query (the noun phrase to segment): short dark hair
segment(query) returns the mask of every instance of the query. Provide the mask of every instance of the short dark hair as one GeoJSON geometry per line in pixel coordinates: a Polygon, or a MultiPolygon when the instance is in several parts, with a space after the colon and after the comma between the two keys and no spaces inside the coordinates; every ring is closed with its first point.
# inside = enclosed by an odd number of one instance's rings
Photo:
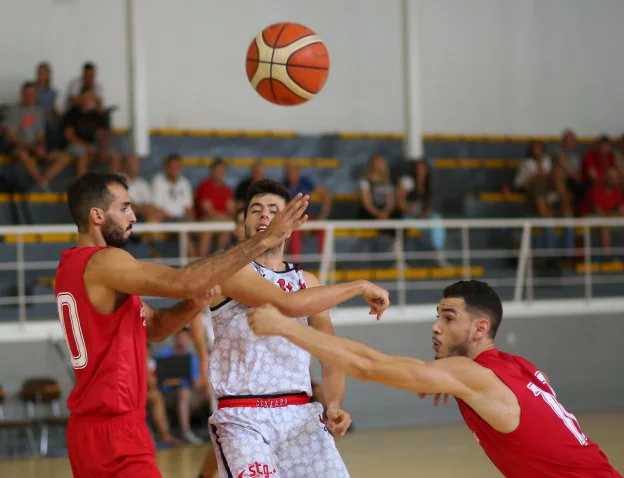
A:
{"type": "Polygon", "coordinates": [[[95,70],[95,64],[92,62],[87,62],[83,64],[83,71],[95,70]]]}
{"type": "Polygon", "coordinates": [[[215,158],[211,165],[211,170],[213,170],[214,171],[217,167],[222,165],[226,165],[225,161],[221,158],[215,158]]]}
{"type": "Polygon", "coordinates": [[[26,81],[22,83],[22,90],[33,87],[33,88],[37,86],[35,82],[31,81],[26,81]]]}
{"type": "Polygon", "coordinates": [[[268,179],[262,179],[251,184],[247,194],[246,202],[244,210],[244,217],[246,218],[251,200],[256,196],[260,196],[268,194],[272,194],[282,198],[287,204],[290,200],[290,195],[285,186],[278,182],[268,179]]]}
{"type": "Polygon", "coordinates": [[[443,298],[463,298],[468,312],[472,314],[480,313],[487,316],[491,325],[489,334],[492,339],[495,337],[503,316],[503,310],[500,298],[491,286],[485,282],[473,280],[467,281],[459,281],[445,288],[443,294],[443,298]]]}
{"type": "Polygon", "coordinates": [[[165,166],[172,162],[173,161],[177,161],[182,159],[180,155],[176,153],[170,153],[165,157],[164,162],[165,166]]]}
{"type": "Polygon", "coordinates": [[[117,184],[128,190],[127,180],[122,176],[114,174],[96,173],[87,173],[73,182],[68,188],[67,193],[67,200],[71,216],[74,222],[78,228],[79,232],[86,232],[89,222],[89,216],[91,208],[96,207],[107,211],[113,199],[108,186],[112,184],[117,184]]]}

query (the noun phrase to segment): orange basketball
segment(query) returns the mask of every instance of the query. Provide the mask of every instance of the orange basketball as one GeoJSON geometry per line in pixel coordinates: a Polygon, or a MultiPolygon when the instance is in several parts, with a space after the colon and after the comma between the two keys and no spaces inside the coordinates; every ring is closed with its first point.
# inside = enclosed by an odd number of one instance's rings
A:
{"type": "Polygon", "coordinates": [[[314,31],[302,25],[294,23],[276,23],[264,29],[251,43],[247,51],[246,70],[249,81],[256,91],[266,100],[279,105],[289,106],[301,104],[313,98],[323,87],[328,76],[329,64],[328,52],[324,44],[314,31]]]}

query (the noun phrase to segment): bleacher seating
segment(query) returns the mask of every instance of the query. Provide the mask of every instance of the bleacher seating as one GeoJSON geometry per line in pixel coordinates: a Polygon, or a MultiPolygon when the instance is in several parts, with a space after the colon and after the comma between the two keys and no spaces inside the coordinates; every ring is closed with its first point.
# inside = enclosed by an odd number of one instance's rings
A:
{"type": "MultiPolygon", "coordinates": [[[[216,157],[224,158],[229,166],[227,181],[233,187],[248,174],[249,167],[257,158],[262,160],[269,178],[281,180],[286,158],[300,161],[303,173],[336,194],[330,219],[350,219],[358,216],[358,181],[371,154],[378,153],[387,156],[394,181],[409,170],[410,165],[402,160],[403,139],[396,135],[348,135],[302,136],[289,132],[202,132],[161,130],[152,132],[150,157],[142,159],[142,175],[149,179],[161,169],[162,159],[170,152],[178,152],[183,158],[186,175],[195,186],[209,174],[209,166],[216,157]]],[[[511,184],[528,139],[437,136],[425,137],[424,154],[432,163],[434,206],[446,218],[519,217],[525,214],[523,195],[502,193],[503,187],[511,184]]],[[[22,207],[27,208],[35,224],[58,224],[70,222],[63,192],[76,173],[70,167],[51,184],[53,193],[31,193],[15,196],[0,192],[0,224],[12,224],[14,215],[12,200],[18,199],[22,207]]],[[[336,252],[391,252],[392,237],[369,230],[336,232],[336,252]]],[[[60,251],[72,244],[74,237],[59,235],[26,236],[25,252],[29,261],[56,260],[60,251]]],[[[333,278],[337,280],[360,277],[384,281],[395,280],[393,260],[371,264],[343,263],[333,278]]],[[[409,261],[407,275],[409,280],[461,278],[463,274],[460,257],[449,257],[452,267],[445,269],[436,268],[433,260],[409,261]]],[[[518,238],[507,230],[471,231],[470,242],[473,248],[484,250],[494,246],[511,248],[518,247],[518,238]]],[[[473,274],[478,277],[494,277],[508,275],[515,265],[510,259],[472,259],[473,274]]],[[[27,290],[29,294],[48,295],[53,293],[53,270],[26,270],[27,290]]],[[[428,250],[427,234],[413,229],[406,234],[406,248],[413,251],[428,250]]],[[[15,271],[0,271],[0,296],[17,296],[15,271]]],[[[15,262],[15,236],[0,237],[0,262],[15,262]]],[[[32,319],[54,317],[54,304],[28,304],[28,314],[32,319]]],[[[15,174],[28,186],[25,173],[6,158],[0,158],[0,173],[15,174]]],[[[449,250],[461,250],[459,231],[448,231],[447,246],[449,250]]],[[[129,246],[136,257],[147,257],[149,252],[145,244],[135,243],[129,246]]],[[[17,306],[3,306],[2,320],[14,320],[17,315],[17,306]]],[[[304,252],[317,252],[315,237],[306,235],[303,242],[304,252]]],[[[123,132],[116,137],[119,146],[124,152],[129,150],[129,137],[123,132]]],[[[164,257],[177,257],[177,243],[172,242],[164,248],[164,257]]],[[[596,271],[607,274],[621,269],[601,266],[596,271]]],[[[564,274],[581,274],[583,269],[571,267],[564,274]]],[[[551,137],[546,143],[549,150],[556,145],[551,137]]],[[[18,212],[21,222],[27,222],[27,215],[18,212]]],[[[313,270],[319,264],[305,264],[313,270]]]]}

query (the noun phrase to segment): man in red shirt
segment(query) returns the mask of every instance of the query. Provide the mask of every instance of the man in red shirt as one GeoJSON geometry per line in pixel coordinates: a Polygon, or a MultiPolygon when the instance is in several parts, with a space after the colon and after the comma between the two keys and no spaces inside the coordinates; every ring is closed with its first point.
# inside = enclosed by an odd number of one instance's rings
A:
{"type": "MultiPolygon", "coordinates": [[[[216,159],[211,166],[211,175],[200,183],[196,191],[195,199],[196,207],[196,216],[199,220],[210,221],[221,221],[228,222],[233,219],[235,210],[235,203],[232,190],[225,182],[225,177],[227,170],[226,164],[220,159],[216,159]]],[[[199,239],[198,252],[200,256],[205,256],[209,253],[212,237],[212,233],[208,232],[200,233],[199,239]]],[[[231,232],[222,232],[218,234],[218,243],[217,250],[222,250],[228,245],[231,239],[231,232]]]]}
{"type": "Polygon", "coordinates": [[[583,159],[581,170],[581,180],[588,185],[593,185],[603,181],[609,169],[615,168],[615,157],[613,153],[611,143],[608,136],[601,136],[598,140],[595,148],[588,152],[583,159]]]}
{"type": "Polygon", "coordinates": [[[601,450],[584,435],[576,419],[558,400],[545,375],[526,359],[500,351],[495,347],[494,338],[502,318],[502,304],[497,294],[488,284],[474,280],[458,282],[446,288],[438,307],[439,316],[433,326],[433,345],[437,360],[428,363],[412,358],[387,356],[359,342],[322,333],[284,316],[270,305],[248,310],[248,322],[258,336],[281,336],[316,356],[326,365],[341,370],[359,380],[370,381],[419,393],[421,398],[427,394],[450,394],[455,396],[464,420],[490,459],[506,478],[622,478],[601,450]]]}
{"type": "MultiPolygon", "coordinates": [[[[618,172],[615,168],[611,168],[605,174],[605,178],[604,182],[597,184],[589,190],[584,207],[584,215],[591,215],[605,217],[624,216],[624,197],[619,186],[619,177],[618,172]]],[[[606,226],[601,229],[601,240],[604,251],[608,254],[611,246],[611,228],[606,226]]]]}
{"type": "Polygon", "coordinates": [[[153,442],[146,425],[147,376],[146,357],[146,341],[160,341],[175,332],[201,312],[210,296],[220,292],[217,285],[261,255],[282,243],[289,234],[306,220],[307,197],[299,196],[274,218],[266,232],[255,236],[224,253],[195,262],[178,270],[160,264],[140,262],[121,249],[128,241],[136,218],[132,209],[125,180],[116,174],[85,174],[68,188],[68,203],[71,215],[78,228],[78,246],[63,251],[56,275],[56,303],[76,380],[67,402],[70,414],[66,437],[68,453],[74,478],[122,478],[161,477],[155,463],[153,442]],[[154,310],[140,300],[139,295],[186,299],[170,308],[154,310]]]}

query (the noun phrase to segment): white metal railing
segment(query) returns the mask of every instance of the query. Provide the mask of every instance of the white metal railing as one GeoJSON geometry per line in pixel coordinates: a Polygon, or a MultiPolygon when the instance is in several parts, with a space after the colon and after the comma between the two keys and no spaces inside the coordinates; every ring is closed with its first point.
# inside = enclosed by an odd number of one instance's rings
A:
{"type": "MultiPolygon", "coordinates": [[[[396,280],[381,281],[388,289],[396,291],[396,304],[404,308],[408,303],[408,290],[439,290],[448,283],[449,279],[408,281],[406,263],[413,260],[434,259],[435,255],[431,249],[406,249],[404,234],[396,234],[394,247],[384,252],[371,253],[350,251],[338,253],[336,247],[338,239],[335,231],[371,229],[403,231],[413,229],[428,230],[440,226],[449,231],[459,231],[460,246],[458,250],[446,249],[446,256],[460,264],[461,278],[470,279],[473,264],[489,259],[503,258],[518,259],[518,264],[512,276],[486,279],[495,287],[512,287],[514,303],[532,302],[536,287],[554,285],[565,287],[584,286],[584,297],[587,302],[592,300],[594,287],[601,284],[624,283],[624,274],[595,277],[592,271],[592,255],[604,253],[600,247],[592,247],[592,230],[602,227],[624,228],[624,218],[586,218],[582,219],[468,219],[363,221],[355,220],[333,221],[310,221],[303,226],[303,230],[324,230],[324,245],[320,254],[306,254],[296,259],[306,263],[312,261],[319,263],[319,278],[322,284],[334,281],[337,265],[363,261],[370,264],[376,261],[392,261],[396,270],[396,280]],[[563,249],[536,249],[532,247],[532,230],[541,228],[582,228],[584,274],[579,277],[561,277],[551,278],[537,277],[533,265],[533,259],[537,257],[573,256],[575,251],[563,249]],[[520,234],[519,242],[512,247],[488,249],[471,243],[470,231],[487,229],[502,230],[511,235],[513,231],[520,234]]],[[[29,261],[26,256],[25,237],[29,235],[54,234],[71,234],[77,232],[74,225],[41,225],[37,226],[0,226],[0,236],[13,236],[16,249],[16,261],[0,262],[0,271],[14,270],[16,274],[17,296],[0,297],[0,305],[18,305],[18,321],[23,323],[28,320],[28,304],[53,303],[54,295],[27,295],[26,271],[35,270],[54,270],[58,263],[57,257],[47,261],[29,261]]],[[[179,238],[179,254],[177,258],[159,261],[175,266],[183,266],[189,262],[185,245],[190,234],[206,231],[215,232],[233,230],[232,223],[217,222],[213,223],[169,223],[136,225],[134,231],[139,234],[148,232],[177,233],[179,238]]],[[[624,256],[624,248],[612,248],[611,253],[624,256]]]]}

